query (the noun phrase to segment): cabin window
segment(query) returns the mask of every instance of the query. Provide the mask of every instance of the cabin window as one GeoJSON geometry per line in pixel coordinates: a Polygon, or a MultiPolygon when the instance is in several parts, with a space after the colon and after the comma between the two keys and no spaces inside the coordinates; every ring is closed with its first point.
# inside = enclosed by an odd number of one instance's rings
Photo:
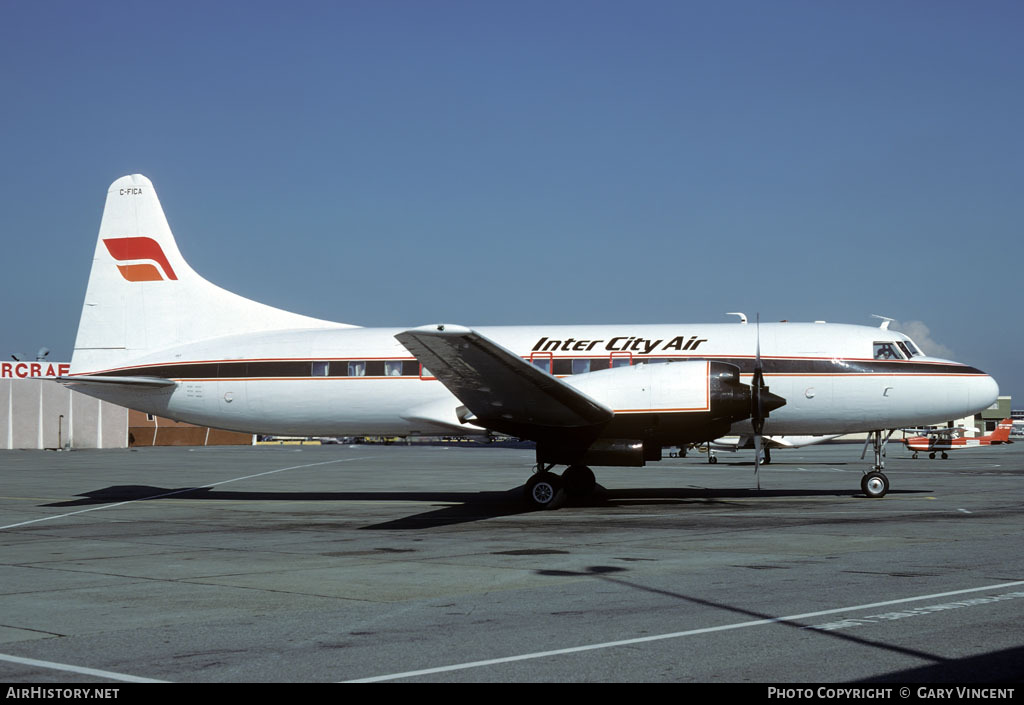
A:
{"type": "Polygon", "coordinates": [[[532,354],[530,361],[537,368],[547,373],[551,374],[552,370],[552,356],[550,353],[546,354],[532,354]]]}
{"type": "Polygon", "coordinates": [[[571,374],[583,374],[591,372],[591,360],[586,358],[581,359],[572,359],[571,374]]]}
{"type": "Polygon", "coordinates": [[[900,360],[904,359],[898,350],[894,342],[888,341],[884,341],[880,342],[876,341],[873,345],[874,351],[874,359],[879,360],[900,360]]]}
{"type": "Polygon", "coordinates": [[[384,362],[384,376],[401,376],[403,373],[403,361],[393,361],[389,360],[384,362]]]}
{"type": "Polygon", "coordinates": [[[348,364],[348,376],[357,376],[361,377],[366,375],[366,361],[350,361],[348,364]]]}
{"type": "Polygon", "coordinates": [[[620,354],[612,353],[610,363],[612,368],[627,366],[631,365],[631,354],[629,353],[620,354]]]}
{"type": "Polygon", "coordinates": [[[316,377],[321,376],[328,376],[329,363],[325,361],[312,361],[312,376],[316,377]]]}
{"type": "Polygon", "coordinates": [[[572,360],[568,359],[554,359],[552,367],[553,374],[558,375],[568,375],[573,374],[572,367],[572,360]]]}

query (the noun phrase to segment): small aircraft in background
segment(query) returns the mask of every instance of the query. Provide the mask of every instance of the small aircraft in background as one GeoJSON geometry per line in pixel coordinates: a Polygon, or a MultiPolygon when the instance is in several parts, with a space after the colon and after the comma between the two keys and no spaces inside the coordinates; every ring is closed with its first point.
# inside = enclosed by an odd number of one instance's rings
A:
{"type": "MultiPolygon", "coordinates": [[[[798,448],[821,443],[836,438],[839,434],[831,435],[794,435],[762,436],[760,464],[771,464],[771,449],[798,448]]],[[[736,436],[723,437],[702,445],[706,448],[709,464],[717,463],[716,451],[722,451],[735,452],[739,450],[745,450],[756,449],[753,437],[749,435],[734,437],[736,436]]]]}
{"type": "Polygon", "coordinates": [[[941,454],[942,460],[948,458],[947,451],[996,445],[1013,442],[1009,438],[1012,427],[1012,419],[1008,418],[999,422],[995,431],[986,436],[974,437],[964,436],[964,429],[960,427],[954,428],[930,429],[915,429],[911,431],[917,435],[904,438],[903,442],[909,450],[913,451],[912,457],[916,459],[919,452],[929,452],[929,459],[934,459],[937,453],[941,454]]]}

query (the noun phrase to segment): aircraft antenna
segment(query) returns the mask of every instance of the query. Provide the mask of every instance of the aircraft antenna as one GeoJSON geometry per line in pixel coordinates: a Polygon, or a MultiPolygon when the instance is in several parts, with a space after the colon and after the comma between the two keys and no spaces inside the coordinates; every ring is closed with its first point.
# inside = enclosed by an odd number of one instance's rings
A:
{"type": "Polygon", "coordinates": [[[891,322],[895,320],[895,319],[883,316],[872,314],[872,317],[882,319],[882,323],[880,324],[880,328],[884,330],[888,329],[891,322]]]}

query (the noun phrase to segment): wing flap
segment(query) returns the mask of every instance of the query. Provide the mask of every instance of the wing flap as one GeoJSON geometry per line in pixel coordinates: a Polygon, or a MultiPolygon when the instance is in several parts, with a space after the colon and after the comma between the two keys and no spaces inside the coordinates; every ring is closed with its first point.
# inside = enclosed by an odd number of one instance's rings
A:
{"type": "Polygon", "coordinates": [[[611,409],[545,372],[471,329],[458,326],[440,325],[408,330],[396,335],[397,339],[466,406],[470,414],[460,414],[460,418],[488,428],[500,430],[511,427],[581,429],[605,424],[614,415],[611,409]]]}

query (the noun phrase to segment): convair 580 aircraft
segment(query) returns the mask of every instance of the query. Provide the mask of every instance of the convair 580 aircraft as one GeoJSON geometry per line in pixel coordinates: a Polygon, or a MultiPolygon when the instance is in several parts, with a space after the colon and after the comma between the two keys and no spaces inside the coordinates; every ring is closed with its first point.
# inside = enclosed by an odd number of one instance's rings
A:
{"type": "Polygon", "coordinates": [[[876,462],[861,484],[868,496],[883,496],[889,487],[881,462],[881,430],[936,423],[973,414],[995,402],[999,389],[991,377],[970,366],[926,356],[907,336],[884,328],[818,323],[517,326],[473,329],[445,324],[409,329],[364,328],[290,313],[242,298],[203,279],[183,260],[150,180],[133,174],[114,181],[108,192],[69,375],[61,379],[80,391],[130,408],[198,424],[252,433],[310,435],[508,434],[537,442],[537,471],[526,485],[528,499],[538,506],[556,506],[567,491],[585,493],[595,486],[590,465],[638,466],[661,457],[662,446],[705,442],[728,434],[797,435],[873,432],[876,462]],[[560,477],[551,470],[568,465],[560,477]]]}

